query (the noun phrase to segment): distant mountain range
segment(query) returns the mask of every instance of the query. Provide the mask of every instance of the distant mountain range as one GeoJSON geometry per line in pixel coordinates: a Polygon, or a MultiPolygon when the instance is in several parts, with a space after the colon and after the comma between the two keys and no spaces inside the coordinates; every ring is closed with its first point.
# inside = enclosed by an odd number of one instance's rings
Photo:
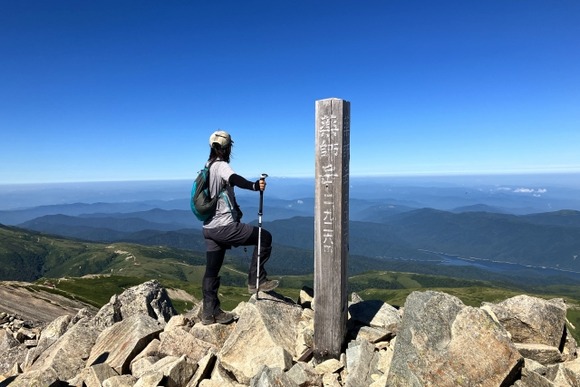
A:
{"type": "MultiPolygon", "coordinates": [[[[410,209],[402,206],[389,205],[382,207],[372,206],[359,213],[370,221],[350,221],[350,250],[353,254],[379,258],[427,259],[424,250],[475,258],[580,271],[580,211],[566,210],[539,214],[515,215],[487,212],[451,212],[432,209],[410,209]]],[[[151,245],[162,244],[174,247],[203,250],[203,245],[199,230],[200,223],[193,220],[190,211],[153,209],[147,211],[106,214],[100,213],[75,216],[65,215],[47,215],[22,223],[18,227],[50,234],[98,242],[127,241],[151,245]]],[[[263,223],[272,232],[277,244],[313,251],[313,217],[294,217],[263,223]]]]}
{"type": "MultiPolygon", "coordinates": [[[[349,242],[350,255],[357,258],[351,262],[351,270],[358,273],[365,269],[406,270],[429,274],[460,272],[459,276],[479,278],[477,267],[458,267],[440,266],[447,256],[464,257],[481,263],[498,261],[521,265],[522,273],[529,268],[550,268],[580,273],[580,212],[571,210],[525,215],[516,215],[486,212],[450,212],[426,208],[412,209],[403,206],[387,205],[382,208],[368,208],[359,214],[375,221],[350,221],[349,242]]],[[[20,228],[52,235],[93,242],[125,242],[151,246],[163,246],[201,252],[202,257],[205,245],[200,228],[190,228],[192,215],[189,211],[153,209],[145,211],[107,214],[101,213],[77,215],[47,215],[19,224],[20,228]]],[[[313,271],[313,251],[314,219],[310,216],[297,216],[287,219],[279,219],[262,224],[274,235],[273,261],[279,273],[305,274],[313,271]]],[[[230,254],[248,260],[251,252],[235,248],[230,254]]],[[[496,272],[495,276],[508,274],[496,272]]]]}
{"type": "MultiPolygon", "coordinates": [[[[406,271],[427,274],[443,274],[472,279],[482,278],[503,281],[549,281],[555,283],[580,279],[580,191],[576,188],[508,185],[464,186],[430,182],[420,186],[406,179],[404,183],[391,180],[352,179],[350,188],[349,273],[359,273],[367,269],[406,271]],[[502,267],[500,262],[512,264],[511,268],[502,267]]],[[[49,261],[57,254],[85,269],[86,265],[72,258],[79,252],[76,246],[69,252],[52,253],[50,246],[62,244],[52,241],[47,245],[30,244],[19,250],[18,241],[52,238],[82,245],[90,243],[130,243],[143,246],[173,248],[176,255],[195,253],[203,259],[205,245],[201,232],[201,225],[190,212],[187,191],[190,184],[176,183],[170,191],[138,192],[133,189],[117,190],[112,184],[111,193],[99,192],[97,183],[85,186],[91,197],[114,198],[114,202],[71,203],[12,208],[0,211],[0,224],[19,227],[3,229],[23,233],[21,237],[0,241],[4,262],[26,263],[31,268],[12,272],[29,278],[44,275],[58,265],[49,261]]],[[[301,184],[275,179],[265,198],[264,225],[274,235],[274,248],[270,266],[278,274],[307,274],[313,272],[314,200],[312,196],[313,182],[307,179],[301,184]]],[[[258,202],[256,193],[241,190],[238,200],[244,212],[244,221],[256,223],[258,202]]],[[[251,251],[234,249],[227,254],[232,263],[245,270],[251,251]]],[[[110,270],[109,264],[100,263],[95,266],[103,270],[110,270]]],[[[11,191],[8,198],[13,201],[19,200],[16,193],[11,191]]],[[[58,191],[54,188],[39,192],[54,195],[58,191]]],[[[34,200],[31,189],[22,200],[34,200]]],[[[155,184],[144,185],[152,191],[155,184]]],[[[73,269],[55,271],[62,274],[73,269]]],[[[6,196],[0,188],[0,197],[6,196]]]]}

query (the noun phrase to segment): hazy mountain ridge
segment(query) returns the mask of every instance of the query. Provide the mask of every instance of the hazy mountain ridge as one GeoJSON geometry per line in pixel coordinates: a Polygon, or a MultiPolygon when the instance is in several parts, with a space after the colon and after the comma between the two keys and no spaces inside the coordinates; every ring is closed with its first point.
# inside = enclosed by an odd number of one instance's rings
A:
{"type": "Polygon", "coordinates": [[[0,211],[0,223],[8,225],[17,225],[43,216],[54,215],[80,216],[86,214],[114,214],[116,213],[123,214],[135,212],[142,212],[157,209],[187,209],[188,201],[179,200],[177,201],[154,201],[132,202],[107,202],[85,203],[78,202],[66,204],[46,205],[34,207],[0,211]]]}
{"type": "MultiPolygon", "coordinates": [[[[513,177],[505,177],[506,182],[490,184],[475,177],[452,183],[438,179],[352,178],[350,188],[349,269],[358,272],[361,268],[416,271],[423,273],[450,272],[461,277],[474,278],[483,273],[498,278],[516,276],[501,269],[478,267],[479,262],[502,261],[518,263],[518,271],[527,272],[526,265],[580,271],[576,257],[579,253],[580,191],[578,185],[563,186],[552,179],[550,184],[517,182],[513,177]],[[442,254],[474,257],[488,261],[455,261],[451,264],[448,257],[442,254]]],[[[129,242],[149,246],[166,246],[193,251],[205,251],[205,245],[200,231],[201,225],[190,212],[188,197],[192,182],[101,184],[96,183],[64,186],[68,191],[60,197],[57,185],[44,190],[28,186],[21,198],[13,188],[7,195],[0,185],[0,200],[7,196],[9,204],[19,200],[19,207],[0,211],[0,223],[14,225],[74,239],[110,243],[129,242]],[[66,199],[98,198],[95,202],[74,201],[65,205],[66,199]],[[51,202],[59,205],[24,206],[35,201],[51,202]]],[[[311,272],[313,268],[314,181],[310,179],[272,179],[265,194],[263,224],[274,235],[274,251],[270,265],[278,272],[311,272]]],[[[256,223],[258,196],[255,192],[239,190],[238,200],[244,212],[244,221],[256,223]]],[[[234,249],[228,253],[240,261],[247,260],[250,252],[234,249]]],[[[544,275],[530,269],[529,277],[540,278],[544,275]]]]}
{"type": "Polygon", "coordinates": [[[532,214],[521,217],[530,221],[537,224],[558,226],[567,227],[573,227],[580,228],[580,211],[570,210],[561,210],[553,212],[532,214]]]}
{"type": "Polygon", "coordinates": [[[166,231],[175,230],[188,227],[186,225],[175,222],[171,223],[149,221],[140,217],[135,217],[130,214],[124,216],[116,213],[116,216],[94,216],[84,215],[80,216],[58,215],[48,215],[25,222],[19,225],[20,227],[37,231],[44,231],[52,233],[51,225],[57,225],[61,227],[75,228],[78,227],[95,228],[93,229],[105,228],[110,229],[115,231],[134,232],[146,230],[153,230],[166,231]]]}
{"type": "MultiPolygon", "coordinates": [[[[523,215],[475,211],[457,213],[430,208],[417,209],[388,203],[378,205],[373,201],[359,200],[355,201],[351,214],[349,246],[352,254],[372,257],[434,260],[433,256],[428,256],[420,250],[426,250],[491,260],[580,271],[580,260],[575,259],[580,253],[580,211],[569,210],[523,215]],[[368,219],[364,222],[352,219],[368,219]]],[[[154,208],[143,211],[120,213],[99,212],[92,214],[83,213],[77,216],[65,215],[47,215],[19,224],[22,228],[73,238],[105,242],[128,241],[150,245],[159,244],[182,248],[201,248],[200,238],[193,237],[194,243],[190,243],[187,236],[199,235],[185,230],[198,229],[202,226],[188,210],[154,208]]],[[[276,211],[292,213],[290,207],[297,201],[271,200],[264,226],[272,231],[276,244],[308,250],[313,250],[313,218],[309,216],[276,219],[276,211]],[[277,204],[283,208],[273,207],[277,204]]],[[[307,213],[312,202],[300,200],[298,213],[307,213]]],[[[86,210],[85,206],[75,203],[72,207],[75,211],[86,210]]],[[[250,221],[253,207],[249,207],[250,216],[244,216],[250,221]]],[[[105,204],[99,204],[96,208],[102,210],[105,204]]],[[[488,208],[485,204],[473,208],[488,208]]]]}

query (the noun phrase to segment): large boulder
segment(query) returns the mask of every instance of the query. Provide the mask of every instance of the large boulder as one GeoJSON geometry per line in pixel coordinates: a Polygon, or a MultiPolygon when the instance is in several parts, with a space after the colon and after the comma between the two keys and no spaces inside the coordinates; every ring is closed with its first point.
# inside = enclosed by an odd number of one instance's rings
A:
{"type": "Polygon", "coordinates": [[[378,375],[379,371],[377,370],[379,355],[374,346],[368,341],[363,340],[349,343],[346,353],[347,375],[345,382],[345,386],[352,387],[363,385],[370,385],[373,381],[373,375],[378,375]]]}
{"type": "Polygon", "coordinates": [[[493,312],[499,321],[511,335],[512,339],[515,343],[529,344],[541,344],[562,349],[563,341],[562,341],[566,325],[566,314],[567,308],[563,299],[558,299],[546,300],[526,295],[519,295],[495,304],[485,303],[493,312]]]}
{"type": "Polygon", "coordinates": [[[284,372],[292,366],[292,358],[296,356],[295,352],[297,331],[302,311],[301,307],[284,299],[262,294],[260,300],[256,301],[255,295],[245,306],[242,310],[234,330],[225,342],[218,354],[218,359],[221,365],[235,376],[238,382],[248,385],[250,381],[261,369],[263,365],[272,368],[281,368],[284,372]]]}
{"type": "Polygon", "coordinates": [[[496,386],[513,384],[523,364],[523,359],[511,341],[507,332],[482,309],[465,306],[458,298],[441,292],[428,291],[410,293],[405,303],[402,321],[397,338],[387,382],[388,386],[432,386],[485,385],[496,386]]]}
{"type": "Polygon", "coordinates": [[[99,332],[88,318],[84,318],[79,321],[68,329],[62,336],[39,355],[37,359],[27,371],[33,373],[41,373],[46,371],[49,375],[54,373],[59,380],[67,380],[72,378],[78,374],[86,365],[86,361],[97,338],[99,332]]]}
{"type": "Polygon", "coordinates": [[[373,342],[390,338],[395,336],[401,322],[401,316],[398,310],[394,307],[380,300],[359,301],[357,300],[349,305],[349,330],[353,336],[357,336],[361,335],[373,342]]]}
{"type": "Polygon", "coordinates": [[[157,338],[162,329],[161,324],[156,320],[147,315],[137,314],[127,318],[116,324],[104,330],[99,336],[90,353],[87,363],[90,366],[102,363],[106,363],[119,374],[130,373],[130,362],[155,338],[157,338]]]}
{"type": "Polygon", "coordinates": [[[146,315],[158,321],[160,324],[165,325],[172,317],[177,314],[167,293],[166,289],[161,286],[159,282],[155,280],[151,280],[137,286],[129,288],[119,295],[113,295],[108,303],[101,308],[94,319],[96,325],[103,329],[108,327],[128,317],[138,314],[146,315]]]}
{"type": "Polygon", "coordinates": [[[71,315],[63,315],[52,321],[46,328],[42,330],[37,346],[31,349],[24,364],[23,368],[28,369],[39,356],[62,336],[68,329],[72,321],[71,315]]]}
{"type": "Polygon", "coordinates": [[[176,356],[187,355],[193,362],[197,362],[203,358],[211,349],[217,350],[216,346],[206,341],[200,339],[183,329],[178,328],[162,332],[160,335],[160,344],[158,350],[159,356],[176,356]]]}

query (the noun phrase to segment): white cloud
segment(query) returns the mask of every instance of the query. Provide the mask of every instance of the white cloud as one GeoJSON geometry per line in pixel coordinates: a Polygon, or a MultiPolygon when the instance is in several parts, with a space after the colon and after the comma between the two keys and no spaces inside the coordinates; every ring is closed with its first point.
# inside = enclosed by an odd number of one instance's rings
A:
{"type": "Polygon", "coordinates": [[[530,188],[525,188],[521,187],[523,188],[518,188],[513,191],[515,193],[528,193],[532,194],[537,197],[540,197],[542,193],[543,194],[547,193],[547,189],[543,188],[536,189],[530,188]]]}

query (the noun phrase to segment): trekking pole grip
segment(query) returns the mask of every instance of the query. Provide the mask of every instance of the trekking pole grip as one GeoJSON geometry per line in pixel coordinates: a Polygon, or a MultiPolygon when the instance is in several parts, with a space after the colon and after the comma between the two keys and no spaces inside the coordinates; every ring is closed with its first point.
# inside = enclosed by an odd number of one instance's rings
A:
{"type": "MultiPolygon", "coordinates": [[[[259,207],[259,211],[258,215],[262,215],[263,211],[263,197],[264,191],[262,190],[260,190],[260,198],[259,207]]],[[[265,180],[268,176],[266,173],[262,173],[260,179],[261,180],[265,180]]]]}

